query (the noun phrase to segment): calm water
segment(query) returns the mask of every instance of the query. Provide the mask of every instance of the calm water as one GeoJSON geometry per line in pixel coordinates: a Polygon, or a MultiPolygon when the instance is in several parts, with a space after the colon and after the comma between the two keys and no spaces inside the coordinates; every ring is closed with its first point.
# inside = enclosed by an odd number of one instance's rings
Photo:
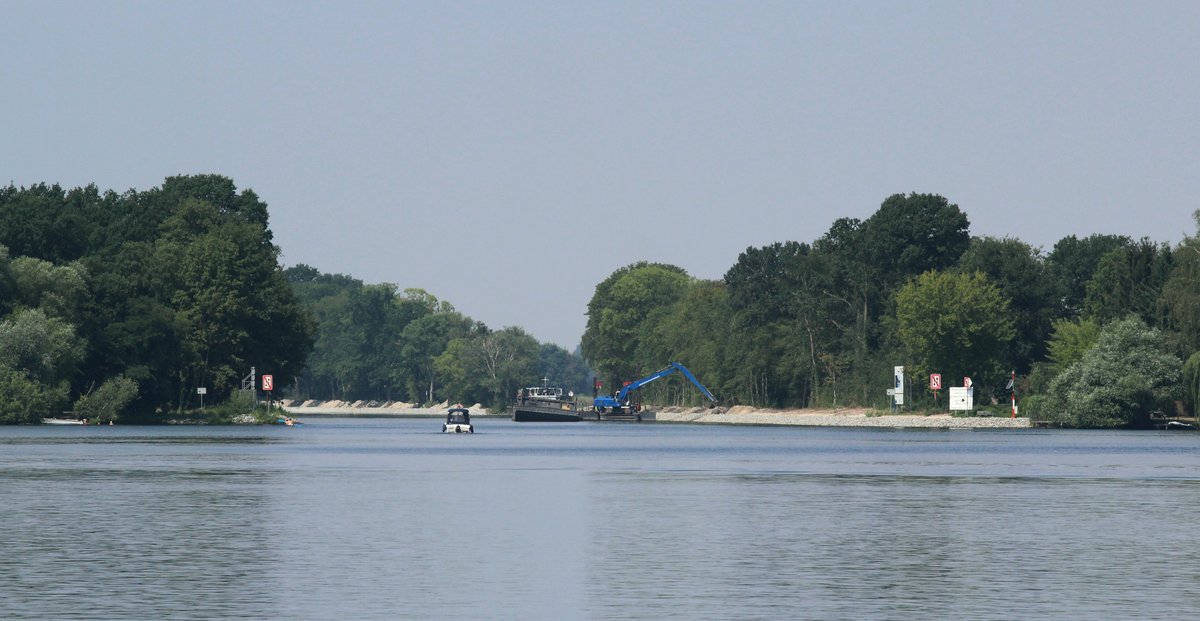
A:
{"type": "Polygon", "coordinates": [[[442,435],[436,420],[310,418],[306,427],[0,427],[0,619],[629,619],[1192,619],[1200,617],[1200,434],[1182,432],[910,431],[613,424],[521,424],[481,418],[475,435],[442,435]]]}

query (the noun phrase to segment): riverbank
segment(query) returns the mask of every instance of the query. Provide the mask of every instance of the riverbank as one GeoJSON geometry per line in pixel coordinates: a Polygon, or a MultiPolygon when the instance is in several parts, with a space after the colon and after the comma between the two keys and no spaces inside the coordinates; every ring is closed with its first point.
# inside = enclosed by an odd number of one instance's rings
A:
{"type": "Polygon", "coordinates": [[[467,407],[473,416],[492,416],[485,407],[478,403],[468,406],[460,406],[446,402],[430,407],[421,407],[415,404],[403,402],[385,402],[363,401],[352,402],[336,401],[291,401],[285,400],[276,403],[287,413],[294,416],[303,416],[316,415],[320,416],[371,417],[444,417],[450,407],[467,407]]]}
{"type": "Polygon", "coordinates": [[[758,409],[738,405],[728,410],[700,408],[662,408],[653,413],[656,422],[708,424],[734,424],[843,427],[934,428],[957,429],[1007,429],[1032,427],[1030,420],[1024,417],[1012,418],[1005,416],[952,416],[948,414],[923,415],[919,414],[877,415],[875,410],[859,408],[784,410],[758,409]]]}
{"type": "MultiPolygon", "coordinates": [[[[921,415],[917,414],[879,415],[873,410],[862,408],[775,410],[737,406],[727,410],[723,409],[666,407],[644,412],[643,421],[670,423],[854,427],[977,429],[1007,429],[1032,427],[1030,420],[1024,417],[1012,418],[1005,416],[952,416],[948,414],[921,415]]],[[[365,402],[284,402],[281,407],[292,416],[433,417],[443,417],[451,404],[445,403],[425,408],[402,402],[387,403],[365,402]]],[[[507,413],[491,414],[480,403],[469,406],[472,416],[507,416],[507,413]]]]}

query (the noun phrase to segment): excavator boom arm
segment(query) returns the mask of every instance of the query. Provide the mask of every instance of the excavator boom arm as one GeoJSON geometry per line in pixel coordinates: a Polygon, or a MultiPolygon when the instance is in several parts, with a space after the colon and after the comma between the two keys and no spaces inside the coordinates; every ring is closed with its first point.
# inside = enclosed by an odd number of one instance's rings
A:
{"type": "Polygon", "coordinates": [[[693,374],[684,366],[677,362],[672,362],[669,366],[651,375],[633,382],[623,387],[617,396],[617,401],[624,402],[631,391],[639,388],[678,371],[683,374],[686,378],[699,388],[704,395],[710,400],[716,402],[715,398],[707,388],[697,380],[693,374]]]}

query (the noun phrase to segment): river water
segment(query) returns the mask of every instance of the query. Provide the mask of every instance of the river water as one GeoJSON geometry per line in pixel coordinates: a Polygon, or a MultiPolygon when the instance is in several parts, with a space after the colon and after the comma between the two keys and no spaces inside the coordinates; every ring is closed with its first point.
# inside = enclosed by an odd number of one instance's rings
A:
{"type": "Polygon", "coordinates": [[[1200,434],[1184,432],[941,431],[624,424],[521,424],[479,417],[474,435],[442,435],[436,419],[342,419],[313,417],[305,427],[2,427],[0,436],[0,619],[884,619],[1200,619],[1200,434]]]}

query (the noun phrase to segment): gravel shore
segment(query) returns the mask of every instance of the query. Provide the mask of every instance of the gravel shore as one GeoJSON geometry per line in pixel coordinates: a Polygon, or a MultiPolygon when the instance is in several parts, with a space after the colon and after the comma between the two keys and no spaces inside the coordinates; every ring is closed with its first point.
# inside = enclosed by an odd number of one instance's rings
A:
{"type": "Polygon", "coordinates": [[[870,410],[860,409],[816,410],[764,410],[738,406],[729,410],[697,408],[662,408],[654,413],[654,420],[658,422],[712,424],[736,424],[849,427],[993,429],[1031,428],[1030,419],[1021,417],[992,416],[954,417],[948,414],[920,415],[872,415],[870,410]]]}
{"type": "MultiPolygon", "coordinates": [[[[738,406],[727,410],[723,409],[665,407],[644,413],[644,421],[652,422],[706,424],[774,425],[848,427],[995,429],[1031,428],[1029,418],[1001,416],[953,417],[948,414],[920,415],[875,415],[871,410],[850,408],[836,409],[770,410],[738,406]]],[[[309,401],[302,403],[285,403],[282,408],[292,416],[316,415],[320,416],[375,417],[387,416],[406,417],[442,417],[451,404],[442,404],[429,408],[416,407],[412,404],[402,403],[381,404],[309,401]]],[[[488,411],[478,403],[468,407],[473,416],[489,416],[488,411]]],[[[507,417],[506,411],[490,416],[507,417]]]]}

